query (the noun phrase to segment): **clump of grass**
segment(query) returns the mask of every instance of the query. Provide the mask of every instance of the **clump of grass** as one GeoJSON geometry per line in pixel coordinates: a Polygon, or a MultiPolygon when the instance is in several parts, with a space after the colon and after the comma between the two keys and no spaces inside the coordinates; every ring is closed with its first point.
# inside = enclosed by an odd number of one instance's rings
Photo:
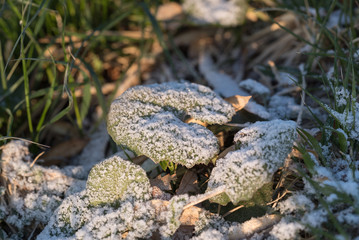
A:
{"type": "Polygon", "coordinates": [[[84,132],[86,119],[91,118],[90,110],[94,105],[90,103],[97,102],[102,110],[104,119],[107,113],[108,103],[101,88],[105,83],[116,80],[114,93],[127,69],[140,58],[145,55],[148,48],[139,48],[152,43],[152,39],[143,39],[126,35],[126,31],[137,32],[140,37],[148,21],[143,12],[131,1],[94,1],[90,3],[80,0],[64,2],[42,1],[7,1],[2,5],[0,23],[0,74],[1,78],[0,93],[0,136],[14,136],[28,138],[39,142],[44,139],[43,133],[45,128],[60,120],[70,121],[76,125],[79,132],[84,132]],[[111,59],[106,61],[108,52],[116,53],[118,57],[126,58],[128,65],[124,66],[114,64],[111,59]],[[109,80],[106,74],[106,64],[120,72],[116,78],[109,80]],[[140,49],[140,55],[126,53],[121,49],[132,46],[140,49]]]}
{"type": "MultiPolygon", "coordinates": [[[[309,100],[319,105],[326,114],[324,118],[312,112],[318,129],[314,135],[304,128],[298,130],[302,141],[296,148],[301,152],[303,162],[298,162],[302,167],[299,171],[308,188],[313,189],[309,196],[315,204],[315,210],[324,210],[325,220],[320,220],[320,213],[315,214],[311,217],[318,219],[319,224],[311,224],[302,220],[308,232],[318,238],[334,239],[340,237],[348,239],[358,234],[355,224],[347,222],[350,220],[343,220],[343,214],[348,214],[354,217],[359,215],[359,200],[356,194],[359,186],[358,175],[359,140],[358,135],[358,101],[357,97],[358,83],[357,85],[359,70],[357,64],[357,51],[358,45],[356,41],[357,32],[354,27],[358,22],[353,9],[354,1],[341,2],[337,1],[293,1],[289,2],[284,1],[283,7],[292,10],[307,27],[312,37],[312,41],[307,43],[311,50],[303,53],[307,59],[305,65],[304,77],[310,81],[302,93],[309,96],[309,100]],[[331,16],[337,15],[338,19],[336,27],[331,25],[331,16]]],[[[302,213],[299,218],[305,218],[309,213],[302,213]]],[[[286,28],[290,34],[296,35],[286,28]]]]}

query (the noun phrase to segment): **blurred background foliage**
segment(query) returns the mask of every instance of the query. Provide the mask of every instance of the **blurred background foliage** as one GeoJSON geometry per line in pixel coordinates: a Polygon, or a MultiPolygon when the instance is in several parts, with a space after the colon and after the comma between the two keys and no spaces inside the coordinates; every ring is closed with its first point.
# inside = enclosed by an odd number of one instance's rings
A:
{"type": "Polygon", "coordinates": [[[153,42],[153,38],[145,37],[151,30],[149,21],[142,8],[156,8],[156,3],[152,1],[141,1],[142,6],[135,1],[113,1],[105,0],[85,1],[81,0],[69,1],[34,0],[36,1],[2,1],[0,13],[0,71],[1,77],[0,100],[0,136],[12,136],[30,138],[36,141],[43,141],[43,133],[47,126],[63,118],[77,126],[79,134],[93,121],[86,121],[86,117],[91,117],[93,101],[98,102],[104,118],[108,104],[112,101],[105,99],[103,88],[106,83],[116,83],[110,86],[111,90],[105,91],[105,95],[115,92],[120,84],[124,74],[132,65],[148,52],[149,48],[153,42]]]}

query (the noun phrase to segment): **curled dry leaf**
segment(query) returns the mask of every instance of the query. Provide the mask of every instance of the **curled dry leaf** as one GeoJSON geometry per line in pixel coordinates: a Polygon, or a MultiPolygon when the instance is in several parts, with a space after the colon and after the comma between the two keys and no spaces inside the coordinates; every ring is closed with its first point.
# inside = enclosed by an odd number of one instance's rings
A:
{"type": "Polygon", "coordinates": [[[182,179],[179,187],[176,192],[179,195],[188,193],[192,193],[198,194],[199,192],[198,182],[197,173],[193,171],[189,170],[187,170],[182,179]]]}
{"type": "Polygon", "coordinates": [[[226,101],[230,103],[234,107],[236,112],[244,108],[247,104],[251,98],[253,96],[244,96],[236,95],[223,99],[226,101]]]}

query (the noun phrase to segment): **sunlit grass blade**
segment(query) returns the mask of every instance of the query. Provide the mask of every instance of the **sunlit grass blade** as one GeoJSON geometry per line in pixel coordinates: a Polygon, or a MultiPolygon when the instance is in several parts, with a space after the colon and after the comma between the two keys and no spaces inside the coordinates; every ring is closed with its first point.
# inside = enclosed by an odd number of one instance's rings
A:
{"type": "MultiPolygon", "coordinates": [[[[24,46],[24,36],[22,33],[20,36],[21,41],[20,42],[20,48],[21,48],[20,52],[22,60],[22,67],[24,79],[24,92],[25,96],[26,110],[28,123],[28,127],[31,134],[33,133],[32,115],[31,114],[30,101],[29,96],[30,92],[29,79],[27,69],[27,63],[25,59],[24,46]]],[[[24,27],[22,23],[22,32],[24,31],[24,27]]]]}
{"type": "MultiPolygon", "coordinates": [[[[36,19],[38,15],[41,11],[45,4],[47,0],[42,0],[37,10],[34,14],[31,19],[26,22],[26,25],[24,25],[21,31],[20,35],[17,39],[10,53],[7,61],[4,68],[5,68],[5,74],[7,69],[7,68],[13,56],[18,45],[25,34],[26,31],[32,22],[36,19]]],[[[17,14],[19,19],[22,20],[22,16],[21,14],[19,15],[18,11],[16,6],[13,6],[12,8],[16,14],[17,14]]],[[[10,0],[9,2],[11,2],[10,0]]]]}
{"type": "Polygon", "coordinates": [[[7,90],[7,83],[5,75],[4,61],[2,60],[4,60],[3,56],[2,47],[1,40],[0,43],[0,73],[2,88],[3,91],[7,90]]]}

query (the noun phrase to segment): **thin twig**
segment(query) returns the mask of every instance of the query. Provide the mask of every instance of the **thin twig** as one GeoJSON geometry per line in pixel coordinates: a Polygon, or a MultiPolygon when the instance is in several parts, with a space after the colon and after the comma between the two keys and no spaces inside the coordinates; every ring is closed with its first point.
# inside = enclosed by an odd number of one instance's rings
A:
{"type": "Polygon", "coordinates": [[[223,218],[236,211],[239,209],[244,207],[246,205],[241,205],[237,207],[233,209],[232,209],[226,213],[222,216],[223,218]]]}
{"type": "Polygon", "coordinates": [[[305,101],[305,91],[306,87],[305,74],[304,67],[302,63],[299,67],[301,73],[302,81],[302,88],[301,101],[300,110],[297,117],[297,121],[296,122],[299,127],[302,121],[302,118],[303,112],[305,101]]]}
{"type": "Polygon", "coordinates": [[[41,144],[33,141],[22,138],[16,137],[12,137],[4,136],[6,137],[2,137],[1,136],[0,141],[3,141],[11,139],[19,140],[27,142],[38,145],[38,146],[46,148],[50,148],[50,146],[41,144]]]}
{"type": "Polygon", "coordinates": [[[223,186],[224,187],[220,187],[213,190],[204,194],[198,196],[196,200],[184,206],[183,209],[184,210],[200,203],[204,201],[220,194],[225,192],[225,187],[223,186]]]}
{"type": "Polygon", "coordinates": [[[45,152],[44,150],[43,152],[42,152],[36,156],[32,163],[30,164],[30,168],[32,168],[35,163],[45,152]]]}

